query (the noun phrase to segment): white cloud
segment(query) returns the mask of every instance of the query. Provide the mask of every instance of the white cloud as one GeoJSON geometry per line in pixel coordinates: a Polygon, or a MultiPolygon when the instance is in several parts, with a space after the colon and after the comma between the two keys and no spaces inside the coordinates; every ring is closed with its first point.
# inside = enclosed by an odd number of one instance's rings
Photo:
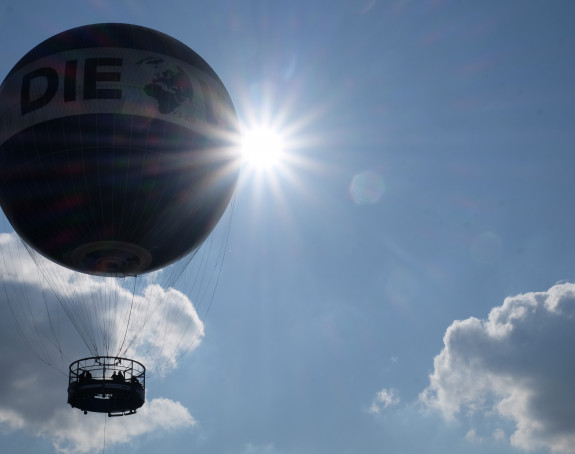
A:
{"type": "Polygon", "coordinates": [[[500,428],[499,428],[495,430],[492,435],[493,439],[499,441],[505,440],[506,438],[505,432],[500,428]]]}
{"type": "Polygon", "coordinates": [[[4,409],[0,408],[0,427],[2,424],[6,424],[10,430],[22,429],[25,425],[25,421],[21,418],[19,414],[14,411],[10,409],[4,409]]]}
{"type": "Polygon", "coordinates": [[[482,437],[478,436],[478,435],[475,428],[471,428],[466,434],[464,437],[465,440],[471,443],[480,443],[483,441],[482,437]]]}
{"type": "Polygon", "coordinates": [[[273,443],[258,445],[249,443],[243,448],[242,454],[274,454],[278,452],[275,447],[273,443]]]}
{"type": "Polygon", "coordinates": [[[371,405],[368,410],[369,413],[379,414],[382,410],[388,408],[389,406],[396,405],[401,401],[395,389],[387,389],[383,388],[385,389],[380,390],[373,399],[371,405]]]}
{"type": "MultiPolygon", "coordinates": [[[[169,363],[171,368],[176,367],[176,358],[185,351],[195,348],[204,336],[204,327],[193,305],[185,295],[173,289],[165,289],[145,278],[139,281],[135,292],[119,279],[105,280],[70,272],[37,257],[41,264],[35,263],[13,234],[0,234],[0,371],[0,428],[50,439],[59,453],[80,454],[102,451],[101,438],[92,435],[103,431],[104,415],[85,414],[66,405],[67,367],[72,360],[90,356],[82,341],[82,335],[93,342],[120,345],[126,339],[123,352],[128,356],[141,361],[147,366],[158,366],[156,372],[160,372],[163,364],[169,363]]],[[[136,437],[153,432],[193,427],[196,421],[181,403],[157,397],[149,400],[134,416],[107,419],[106,444],[126,443],[136,437]]]]}
{"type": "MultiPolygon", "coordinates": [[[[420,400],[427,408],[439,411],[448,420],[453,419],[462,411],[490,414],[494,413],[515,423],[515,432],[510,436],[511,445],[526,450],[544,448],[560,453],[575,453],[575,363],[572,358],[575,347],[575,284],[564,283],[554,286],[546,292],[528,293],[506,298],[503,305],[493,308],[485,321],[474,318],[453,322],[445,333],[443,350],[434,360],[434,371],[430,376],[430,385],[420,394],[420,400]]],[[[493,437],[500,439],[506,436],[497,430],[493,437]]]]}
{"type": "Polygon", "coordinates": [[[139,410],[136,416],[120,418],[110,418],[104,424],[102,415],[84,415],[79,412],[63,409],[55,413],[55,417],[45,423],[34,428],[38,434],[45,434],[53,440],[56,451],[65,454],[78,454],[102,451],[103,438],[93,434],[103,434],[105,425],[105,437],[107,445],[126,443],[136,437],[159,430],[173,430],[195,426],[196,422],[187,409],[179,403],[162,398],[152,400],[139,410]]]}
{"type": "MultiPolygon", "coordinates": [[[[172,283],[169,271],[153,273],[157,279],[150,281],[148,277],[119,279],[109,278],[99,278],[74,272],[54,264],[35,253],[32,259],[14,234],[0,234],[0,274],[4,291],[0,294],[0,298],[10,309],[9,317],[17,323],[15,327],[22,332],[30,347],[50,362],[71,350],[67,344],[77,343],[83,341],[93,347],[91,353],[95,355],[128,356],[158,368],[167,364],[169,368],[176,367],[179,355],[198,346],[204,335],[204,326],[191,301],[182,293],[171,288],[161,288],[172,283]]],[[[80,352],[74,351],[71,357],[75,359],[80,352]]],[[[86,348],[81,356],[90,356],[86,348]]]]}

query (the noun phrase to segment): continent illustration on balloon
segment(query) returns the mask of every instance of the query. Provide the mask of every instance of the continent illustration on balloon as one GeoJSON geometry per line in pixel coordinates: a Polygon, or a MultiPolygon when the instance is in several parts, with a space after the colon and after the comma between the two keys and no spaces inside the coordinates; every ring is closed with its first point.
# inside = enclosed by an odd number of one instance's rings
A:
{"type": "Polygon", "coordinates": [[[189,78],[182,68],[177,65],[171,64],[162,59],[153,57],[146,57],[135,64],[154,69],[153,77],[149,84],[145,85],[144,90],[147,95],[158,101],[158,111],[163,114],[171,113],[185,101],[190,101],[193,97],[193,88],[189,78]]]}

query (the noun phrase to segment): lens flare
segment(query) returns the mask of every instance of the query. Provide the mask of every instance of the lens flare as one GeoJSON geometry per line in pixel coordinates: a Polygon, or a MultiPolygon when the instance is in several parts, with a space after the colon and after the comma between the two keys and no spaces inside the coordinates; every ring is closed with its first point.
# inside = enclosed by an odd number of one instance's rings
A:
{"type": "Polygon", "coordinates": [[[353,199],[357,204],[364,205],[375,204],[383,195],[385,188],[382,176],[375,172],[371,171],[368,171],[355,175],[352,180],[350,187],[350,193],[353,199]]]}

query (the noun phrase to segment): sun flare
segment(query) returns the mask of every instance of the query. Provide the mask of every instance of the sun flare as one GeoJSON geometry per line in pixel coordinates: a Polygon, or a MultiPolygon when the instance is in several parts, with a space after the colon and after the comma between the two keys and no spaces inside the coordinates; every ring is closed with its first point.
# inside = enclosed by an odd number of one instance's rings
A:
{"type": "Polygon", "coordinates": [[[269,128],[262,128],[250,129],[243,134],[242,143],[242,152],[244,161],[250,165],[262,169],[270,169],[274,167],[281,161],[284,147],[283,141],[280,135],[275,131],[269,128]]]}

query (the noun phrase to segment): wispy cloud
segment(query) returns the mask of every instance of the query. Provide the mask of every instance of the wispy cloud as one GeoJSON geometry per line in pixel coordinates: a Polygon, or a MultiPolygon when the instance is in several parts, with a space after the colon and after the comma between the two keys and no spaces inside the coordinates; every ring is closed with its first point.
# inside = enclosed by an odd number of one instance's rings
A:
{"type": "Polygon", "coordinates": [[[401,401],[395,389],[386,389],[384,388],[378,392],[373,399],[371,405],[368,409],[369,413],[379,414],[382,410],[394,405],[396,405],[401,401]]]}
{"type": "Polygon", "coordinates": [[[464,439],[471,443],[481,443],[483,440],[483,438],[479,436],[478,435],[475,428],[471,428],[466,434],[464,437],[464,439]]]}
{"type": "MultiPolygon", "coordinates": [[[[434,368],[429,385],[420,395],[420,401],[429,409],[437,410],[447,419],[455,419],[460,412],[465,411],[497,415],[515,424],[515,431],[510,438],[511,444],[522,449],[547,448],[554,452],[575,453],[575,363],[572,358],[575,347],[575,284],[557,284],[546,292],[528,293],[506,298],[503,304],[492,309],[487,319],[470,318],[462,321],[454,321],[445,333],[443,350],[434,360],[434,368]]],[[[494,437],[499,440],[505,437],[504,432],[495,430],[494,437]]],[[[473,428],[467,440],[479,439],[473,428]]]]}
{"type": "Polygon", "coordinates": [[[257,444],[248,443],[243,449],[242,454],[277,454],[278,452],[273,443],[263,444],[259,445],[257,444]]]}

